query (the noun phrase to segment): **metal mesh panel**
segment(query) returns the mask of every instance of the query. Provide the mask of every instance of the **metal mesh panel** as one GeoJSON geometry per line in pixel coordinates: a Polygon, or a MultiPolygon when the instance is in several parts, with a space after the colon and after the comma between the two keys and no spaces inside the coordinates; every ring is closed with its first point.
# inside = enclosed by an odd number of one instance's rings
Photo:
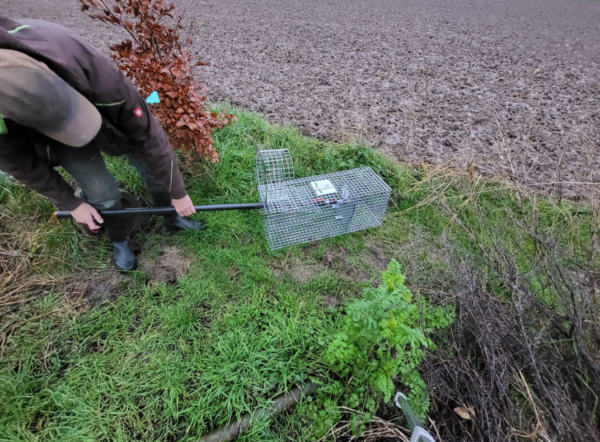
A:
{"type": "Polygon", "coordinates": [[[286,148],[278,150],[257,151],[257,166],[258,188],[260,200],[265,203],[265,209],[261,210],[261,216],[270,249],[274,250],[288,246],[339,235],[378,226],[382,223],[391,191],[389,187],[371,168],[367,167],[303,178],[295,179],[291,158],[286,148]]]}
{"type": "MultiPolygon", "coordinates": [[[[272,150],[257,150],[256,158],[257,176],[258,192],[260,201],[266,203],[272,200],[274,206],[272,209],[276,210],[277,201],[286,200],[286,182],[295,178],[292,158],[287,149],[274,149],[272,150]]],[[[268,205],[265,210],[269,210],[268,205]]]]}

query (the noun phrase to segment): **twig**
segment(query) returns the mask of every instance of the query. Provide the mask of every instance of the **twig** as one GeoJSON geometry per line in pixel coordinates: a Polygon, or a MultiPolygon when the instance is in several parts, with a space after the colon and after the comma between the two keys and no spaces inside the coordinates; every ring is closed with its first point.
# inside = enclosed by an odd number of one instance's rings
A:
{"type": "Polygon", "coordinates": [[[142,47],[145,48],[145,47],[137,38],[128,28],[123,22],[121,19],[121,17],[117,17],[109,8],[105,3],[104,0],[95,0],[99,3],[105,8],[103,9],[93,6],[92,7],[112,16],[118,19],[120,24],[122,28],[124,28],[137,44],[142,47]]]}

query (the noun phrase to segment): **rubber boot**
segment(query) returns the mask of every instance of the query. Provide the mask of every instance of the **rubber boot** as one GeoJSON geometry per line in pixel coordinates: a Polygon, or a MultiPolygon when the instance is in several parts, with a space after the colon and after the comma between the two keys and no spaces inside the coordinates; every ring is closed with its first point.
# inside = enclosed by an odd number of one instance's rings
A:
{"type": "MultiPolygon", "coordinates": [[[[171,231],[192,230],[204,230],[205,226],[202,222],[182,217],[176,213],[171,213],[163,215],[164,223],[167,229],[171,231]]],[[[171,196],[167,193],[162,194],[152,194],[151,197],[155,207],[171,207],[171,196]]]]}
{"type": "MultiPolygon", "coordinates": [[[[109,238],[113,245],[113,253],[114,263],[121,271],[130,271],[135,269],[136,265],[136,260],[135,256],[129,247],[128,240],[128,235],[131,230],[131,221],[125,217],[107,216],[104,220],[103,226],[107,237],[109,238]]],[[[117,207],[113,207],[113,209],[118,209],[121,205],[120,203],[117,207]]]]}
{"type": "Polygon", "coordinates": [[[128,244],[128,241],[123,241],[121,242],[113,242],[113,256],[116,267],[123,271],[130,271],[135,269],[136,265],[136,260],[135,256],[131,251],[128,244]]]}

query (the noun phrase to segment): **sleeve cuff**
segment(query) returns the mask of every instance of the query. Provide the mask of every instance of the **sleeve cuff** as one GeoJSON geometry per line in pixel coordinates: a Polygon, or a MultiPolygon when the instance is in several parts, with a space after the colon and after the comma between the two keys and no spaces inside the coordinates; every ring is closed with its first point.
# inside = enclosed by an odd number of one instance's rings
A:
{"type": "Polygon", "coordinates": [[[170,195],[172,199],[179,199],[184,198],[187,194],[187,193],[184,188],[184,190],[182,191],[180,190],[171,192],[170,195]]]}
{"type": "Polygon", "coordinates": [[[76,209],[78,207],[83,203],[82,199],[78,197],[72,196],[72,198],[70,198],[66,201],[61,201],[58,205],[61,210],[72,211],[76,209]]]}

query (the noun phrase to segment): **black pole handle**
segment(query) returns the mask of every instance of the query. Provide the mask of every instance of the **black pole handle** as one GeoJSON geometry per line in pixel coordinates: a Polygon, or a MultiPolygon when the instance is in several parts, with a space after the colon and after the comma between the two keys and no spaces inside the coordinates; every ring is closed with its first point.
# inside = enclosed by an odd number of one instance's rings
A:
{"type": "MultiPolygon", "coordinates": [[[[107,216],[122,216],[145,215],[153,214],[154,215],[166,214],[175,212],[174,207],[169,207],[147,208],[134,208],[98,211],[102,217],[107,216]]],[[[232,210],[255,210],[264,208],[264,203],[248,203],[244,204],[232,204],[212,205],[194,206],[197,213],[198,212],[232,210]]],[[[70,211],[57,211],[52,215],[58,219],[64,219],[71,218],[72,216],[70,211]]]]}

